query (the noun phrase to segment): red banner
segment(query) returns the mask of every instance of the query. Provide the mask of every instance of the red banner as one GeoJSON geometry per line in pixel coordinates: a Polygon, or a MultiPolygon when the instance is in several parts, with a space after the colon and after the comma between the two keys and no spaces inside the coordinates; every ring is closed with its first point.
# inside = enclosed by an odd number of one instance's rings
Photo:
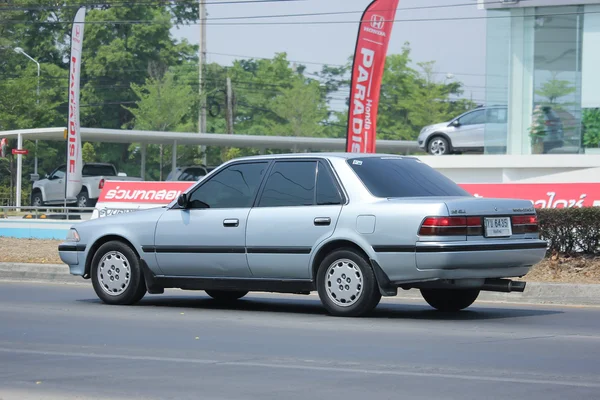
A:
{"type": "Polygon", "coordinates": [[[356,153],[374,153],[376,141],[376,122],[380,91],[380,86],[385,64],[388,46],[399,0],[374,0],[366,9],[361,19],[354,57],[352,72],[346,146],[346,151],[356,153]]]}
{"type": "Polygon", "coordinates": [[[535,184],[502,183],[498,184],[461,184],[459,185],[473,195],[478,197],[501,198],[513,198],[531,200],[536,208],[556,208],[600,206],[600,183],[567,183],[535,184]]]}

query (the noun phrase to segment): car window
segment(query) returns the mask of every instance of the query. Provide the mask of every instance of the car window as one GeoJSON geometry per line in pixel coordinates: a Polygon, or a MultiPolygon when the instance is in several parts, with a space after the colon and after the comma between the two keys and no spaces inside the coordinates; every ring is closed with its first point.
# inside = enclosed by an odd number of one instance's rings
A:
{"type": "Polygon", "coordinates": [[[82,169],[82,176],[115,176],[115,171],[113,167],[109,165],[84,165],[82,169]]]}
{"type": "Polygon", "coordinates": [[[190,195],[189,208],[204,208],[207,206],[210,208],[242,208],[251,207],[267,166],[268,162],[258,162],[254,163],[235,164],[230,166],[219,172],[204,183],[190,195]]]}
{"type": "Polygon", "coordinates": [[[348,163],[373,196],[385,198],[442,196],[471,196],[470,194],[444,175],[417,159],[398,157],[366,157],[349,159],[348,163]]]}
{"type": "Polygon", "coordinates": [[[498,124],[502,124],[507,123],[507,109],[503,108],[492,108],[487,110],[487,123],[498,124]]]}
{"type": "Polygon", "coordinates": [[[315,197],[315,185],[317,165],[317,161],[279,161],[274,166],[267,180],[258,205],[260,207],[299,206],[307,206],[314,205],[315,197]]]}
{"type": "Polygon", "coordinates": [[[342,200],[337,186],[335,183],[330,171],[323,162],[319,162],[317,177],[316,192],[316,205],[333,205],[342,204],[342,200]]]}
{"type": "Polygon", "coordinates": [[[191,167],[193,168],[188,168],[184,170],[184,171],[181,175],[178,180],[183,181],[196,181],[200,179],[202,177],[206,175],[206,173],[204,169],[196,167],[191,167]]]}
{"type": "Polygon", "coordinates": [[[459,121],[461,125],[467,125],[484,124],[486,116],[485,115],[485,111],[483,110],[478,110],[469,113],[460,118],[459,121]]]}
{"type": "Polygon", "coordinates": [[[66,172],[66,165],[63,165],[56,169],[52,174],[52,176],[56,179],[61,179],[65,178],[66,172]]]}

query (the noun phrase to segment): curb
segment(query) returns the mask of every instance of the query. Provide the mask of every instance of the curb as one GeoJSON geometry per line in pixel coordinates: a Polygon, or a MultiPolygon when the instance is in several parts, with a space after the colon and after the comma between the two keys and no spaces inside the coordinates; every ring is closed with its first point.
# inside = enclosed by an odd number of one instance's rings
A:
{"type": "Polygon", "coordinates": [[[59,283],[84,283],[83,279],[78,276],[70,275],[68,266],[64,264],[44,264],[22,263],[0,263],[0,281],[4,280],[21,281],[39,281],[59,283]]]}
{"type": "MultiPolygon", "coordinates": [[[[509,293],[481,292],[478,301],[502,303],[565,305],[600,306],[600,284],[579,284],[557,283],[528,282],[525,291],[521,293],[517,292],[509,293]]],[[[81,277],[70,275],[68,265],[61,264],[4,263],[0,263],[0,281],[36,281],[56,283],[68,283],[89,284],[89,281],[84,281],[81,277]]],[[[414,289],[407,291],[399,289],[396,299],[415,299],[422,300],[419,291],[414,289]]]]}

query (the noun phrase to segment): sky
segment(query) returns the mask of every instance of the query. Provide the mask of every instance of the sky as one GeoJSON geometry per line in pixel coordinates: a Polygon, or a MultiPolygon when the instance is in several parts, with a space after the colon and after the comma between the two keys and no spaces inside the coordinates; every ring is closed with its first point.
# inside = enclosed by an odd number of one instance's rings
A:
{"type": "MultiPolygon", "coordinates": [[[[207,0],[208,18],[227,18],[237,16],[258,16],[286,14],[340,12],[357,11],[351,14],[259,19],[223,20],[207,21],[207,61],[228,65],[237,57],[222,54],[270,58],[277,52],[286,52],[289,60],[303,61],[309,72],[320,70],[322,64],[344,64],[354,51],[360,16],[371,0],[306,0],[275,3],[217,4],[220,0],[207,0]],[[214,23],[251,22],[286,22],[291,21],[351,21],[347,24],[291,25],[244,25],[222,26],[214,23]]],[[[395,20],[407,20],[395,22],[387,54],[401,53],[404,42],[410,42],[412,62],[436,61],[436,77],[440,82],[445,80],[448,74],[453,74],[453,78],[465,84],[463,97],[479,102],[485,101],[485,44],[486,30],[485,11],[477,8],[477,0],[401,0],[395,20]],[[451,20],[462,17],[475,18],[464,20],[451,20]],[[450,20],[434,21],[441,18],[450,20]]],[[[194,44],[198,43],[199,25],[176,27],[172,33],[178,38],[184,38],[194,44]]]]}

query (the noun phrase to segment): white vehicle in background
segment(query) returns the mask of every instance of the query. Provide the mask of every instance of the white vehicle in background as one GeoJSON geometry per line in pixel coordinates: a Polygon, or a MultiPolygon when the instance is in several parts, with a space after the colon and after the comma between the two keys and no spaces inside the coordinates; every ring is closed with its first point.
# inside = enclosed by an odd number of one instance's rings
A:
{"type": "MultiPolygon", "coordinates": [[[[75,201],[76,207],[93,207],[97,200],[104,185],[107,180],[131,181],[141,181],[141,178],[133,177],[129,177],[124,173],[118,173],[114,165],[109,163],[87,163],[83,165],[82,174],[82,188],[75,201]]],[[[34,182],[31,195],[31,205],[37,207],[45,205],[60,205],[65,203],[65,186],[66,164],[58,167],[50,174],[43,179],[34,182]]],[[[74,204],[70,200],[67,204],[74,204]]]]}
{"type": "Polygon", "coordinates": [[[170,172],[167,177],[165,181],[192,181],[196,182],[205,177],[209,172],[209,171],[205,166],[201,165],[194,166],[176,167],[175,171],[170,172]]]}

